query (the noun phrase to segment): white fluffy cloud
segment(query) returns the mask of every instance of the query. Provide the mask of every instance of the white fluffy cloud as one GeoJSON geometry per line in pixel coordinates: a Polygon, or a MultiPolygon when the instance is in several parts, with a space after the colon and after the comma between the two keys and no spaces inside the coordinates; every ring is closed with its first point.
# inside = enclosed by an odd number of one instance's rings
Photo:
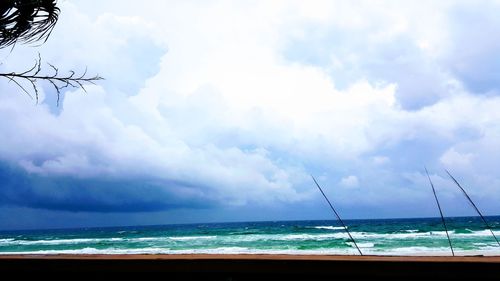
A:
{"type": "MultiPolygon", "coordinates": [[[[498,162],[500,135],[500,98],[493,95],[475,95],[454,65],[455,42],[449,42],[458,27],[450,14],[458,4],[449,2],[414,4],[358,2],[275,2],[239,3],[220,1],[198,3],[183,1],[169,3],[160,1],[146,5],[125,5],[120,2],[67,1],[62,3],[62,17],[50,41],[40,49],[44,58],[66,69],[88,65],[90,72],[97,72],[108,79],[101,84],[88,88],[88,93],[68,91],[58,114],[45,103],[34,106],[11,85],[0,83],[0,119],[10,121],[0,124],[0,157],[32,173],[49,176],[136,178],[183,182],[190,187],[182,192],[198,194],[226,205],[242,205],[252,202],[264,203],[308,201],[314,194],[308,173],[322,174],[324,182],[352,187],[370,184],[362,188],[341,191],[340,197],[354,193],[360,203],[370,204],[421,196],[428,190],[421,191],[423,165],[456,169],[462,176],[473,170],[477,176],[467,182],[482,190],[476,194],[499,194],[493,184],[499,182],[493,171],[498,162]]],[[[27,65],[33,50],[18,46],[14,53],[6,57],[2,69],[27,65]]],[[[43,96],[54,95],[47,86],[43,96]]],[[[484,46],[494,44],[485,39],[484,46]]]]}
{"type": "Polygon", "coordinates": [[[355,188],[359,186],[359,181],[357,177],[353,175],[351,175],[346,177],[345,177],[341,179],[340,184],[342,186],[348,188],[355,188]]]}

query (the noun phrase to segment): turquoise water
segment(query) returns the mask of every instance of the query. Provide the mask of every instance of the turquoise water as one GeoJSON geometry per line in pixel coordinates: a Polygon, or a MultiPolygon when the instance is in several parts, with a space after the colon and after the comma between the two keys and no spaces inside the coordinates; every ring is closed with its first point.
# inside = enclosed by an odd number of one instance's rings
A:
{"type": "MultiPolygon", "coordinates": [[[[156,254],[160,253],[173,254],[196,253],[227,254],[239,253],[288,254],[358,254],[345,232],[336,221],[325,220],[323,221],[290,221],[223,223],[124,227],[48,230],[0,232],[0,254],[18,253],[41,254],[69,253],[74,254],[156,254]]],[[[439,218],[419,219],[353,220],[346,221],[348,228],[364,254],[387,255],[449,255],[450,251],[446,236],[439,218]]],[[[447,220],[453,245],[456,252],[461,255],[500,255],[500,247],[479,219],[474,217],[447,218],[447,220]]],[[[500,238],[500,216],[487,218],[495,234],[500,238]]]]}

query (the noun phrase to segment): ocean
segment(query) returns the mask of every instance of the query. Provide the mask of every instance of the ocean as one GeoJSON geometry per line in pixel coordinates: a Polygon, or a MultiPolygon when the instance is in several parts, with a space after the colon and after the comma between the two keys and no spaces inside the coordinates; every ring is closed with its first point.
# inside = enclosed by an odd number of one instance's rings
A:
{"type": "MultiPolygon", "coordinates": [[[[292,254],[321,255],[359,254],[340,224],[334,220],[303,221],[242,222],[236,223],[206,223],[175,225],[141,226],[72,229],[8,231],[0,232],[0,254],[202,254],[292,254]]],[[[368,255],[451,255],[448,242],[440,218],[412,219],[345,220],[346,225],[363,253],[368,255]]],[[[446,218],[453,246],[457,255],[500,255],[500,248],[491,233],[478,217],[462,217],[458,218],[446,218]]],[[[500,216],[486,217],[495,234],[500,238],[500,216]]]]}

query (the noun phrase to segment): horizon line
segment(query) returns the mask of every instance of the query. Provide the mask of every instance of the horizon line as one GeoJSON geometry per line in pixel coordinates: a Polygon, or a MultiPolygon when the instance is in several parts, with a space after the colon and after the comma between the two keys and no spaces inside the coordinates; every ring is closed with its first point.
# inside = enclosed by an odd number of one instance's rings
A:
{"type": "MultiPolygon", "coordinates": [[[[0,230],[0,233],[10,232],[29,231],[42,231],[73,230],[92,229],[115,228],[147,227],[172,226],[181,226],[203,224],[221,224],[254,223],[277,222],[292,222],[315,221],[338,221],[335,219],[302,219],[298,220],[263,220],[241,221],[229,221],[207,222],[178,223],[152,224],[135,225],[95,226],[67,227],[34,228],[14,229],[10,229],[0,230]]],[[[406,219],[410,220],[423,219],[440,219],[440,217],[434,216],[432,217],[404,217],[382,218],[362,218],[346,219],[343,221],[382,220],[401,220],[406,219]]],[[[453,219],[458,218],[481,218],[478,216],[448,216],[447,218],[453,219]]],[[[484,217],[500,217],[500,214],[496,215],[487,215],[484,217]]]]}

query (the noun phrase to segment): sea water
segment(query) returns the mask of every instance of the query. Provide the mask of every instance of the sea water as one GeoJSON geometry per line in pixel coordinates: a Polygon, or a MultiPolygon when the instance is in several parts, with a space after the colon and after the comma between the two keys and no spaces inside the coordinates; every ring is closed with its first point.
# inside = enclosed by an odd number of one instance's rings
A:
{"type": "MultiPolygon", "coordinates": [[[[0,232],[0,254],[191,254],[195,253],[218,254],[288,254],[325,255],[358,254],[354,244],[349,238],[345,230],[335,220],[242,222],[234,223],[206,223],[175,225],[141,226],[71,229],[15,231],[0,232]]],[[[352,236],[363,253],[373,255],[450,255],[449,243],[440,218],[422,218],[418,219],[349,220],[345,222],[352,236]]],[[[489,230],[478,217],[462,217],[446,219],[449,233],[456,255],[500,255],[500,248],[489,230]]],[[[493,232],[500,238],[500,216],[486,218],[493,232]]]]}

